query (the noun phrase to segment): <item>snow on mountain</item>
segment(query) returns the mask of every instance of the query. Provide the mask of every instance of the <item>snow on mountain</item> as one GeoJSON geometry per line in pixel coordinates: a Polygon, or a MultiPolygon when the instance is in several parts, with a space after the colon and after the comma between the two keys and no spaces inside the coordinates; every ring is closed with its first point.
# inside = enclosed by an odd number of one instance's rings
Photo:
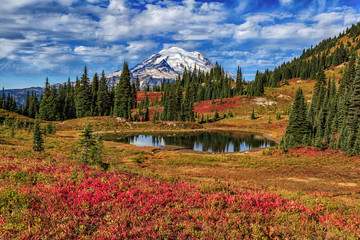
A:
{"type": "Polygon", "coordinates": [[[199,69],[203,71],[209,71],[214,66],[211,62],[198,52],[188,52],[180,48],[176,47],[171,48],[162,50],[158,53],[151,56],[140,63],[131,69],[134,75],[138,75],[140,79],[143,75],[150,75],[154,78],[160,78],[164,77],[173,79],[182,74],[185,68],[188,70],[192,70],[195,66],[199,69]]]}
{"type": "MultiPolygon", "coordinates": [[[[214,66],[208,59],[198,52],[189,52],[182,49],[178,47],[173,47],[161,50],[160,52],[151,56],[138,64],[130,70],[132,75],[132,79],[136,79],[138,76],[142,87],[149,85],[152,86],[161,83],[162,78],[169,79],[176,79],[178,75],[182,75],[185,68],[189,71],[193,70],[195,66],[199,70],[207,72],[214,66]]],[[[121,74],[121,70],[107,76],[108,81],[110,85],[115,82],[119,80],[121,74]]],[[[227,72],[228,76],[233,78],[236,77],[232,74],[227,72]]]]}

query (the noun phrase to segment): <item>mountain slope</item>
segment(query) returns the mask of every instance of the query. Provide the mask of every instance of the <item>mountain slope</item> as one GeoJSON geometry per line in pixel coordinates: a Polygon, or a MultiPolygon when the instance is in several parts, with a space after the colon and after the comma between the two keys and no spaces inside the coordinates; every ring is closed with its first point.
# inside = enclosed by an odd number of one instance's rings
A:
{"type": "MultiPolygon", "coordinates": [[[[148,85],[152,86],[160,84],[163,78],[168,79],[175,79],[184,72],[185,68],[189,71],[192,71],[195,67],[199,70],[207,72],[211,70],[214,66],[208,59],[198,52],[189,52],[182,49],[178,47],[171,47],[173,48],[163,49],[158,53],[153,55],[141,62],[131,69],[130,69],[133,81],[137,76],[140,80],[141,86],[143,87],[148,85]]],[[[122,71],[117,71],[107,76],[108,81],[110,85],[114,84],[118,81],[122,71]]],[[[231,73],[227,72],[227,75],[232,78],[236,77],[231,73]]]]}
{"type": "Polygon", "coordinates": [[[210,61],[198,52],[188,52],[180,48],[176,47],[171,48],[162,50],[158,53],[153,55],[136,65],[132,70],[133,75],[139,75],[139,78],[141,78],[151,74],[153,78],[161,78],[167,76],[167,78],[176,78],[178,74],[182,74],[185,68],[188,70],[193,70],[195,66],[202,71],[210,71],[214,66],[210,61]]]}

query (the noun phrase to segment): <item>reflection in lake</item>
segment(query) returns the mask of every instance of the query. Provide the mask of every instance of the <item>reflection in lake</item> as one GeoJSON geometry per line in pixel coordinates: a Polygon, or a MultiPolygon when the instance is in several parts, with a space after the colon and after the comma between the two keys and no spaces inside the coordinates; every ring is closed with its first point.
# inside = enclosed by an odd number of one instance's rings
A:
{"type": "MultiPolygon", "coordinates": [[[[137,146],[154,146],[158,147],[163,146],[178,146],[197,151],[201,151],[218,153],[233,152],[239,152],[249,150],[255,148],[261,148],[275,146],[275,142],[257,135],[241,133],[219,132],[202,132],[200,133],[190,133],[178,135],[165,136],[163,135],[138,135],[121,138],[112,137],[111,140],[124,143],[133,144],[137,146]]],[[[104,138],[110,140],[108,136],[104,138]]]]}

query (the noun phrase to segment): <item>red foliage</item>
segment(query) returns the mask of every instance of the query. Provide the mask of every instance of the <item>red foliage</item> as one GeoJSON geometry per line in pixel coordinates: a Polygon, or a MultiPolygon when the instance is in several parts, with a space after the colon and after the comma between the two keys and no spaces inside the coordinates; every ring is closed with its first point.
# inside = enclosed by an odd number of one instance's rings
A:
{"type": "MultiPolygon", "coordinates": [[[[310,209],[291,200],[287,200],[278,195],[255,189],[235,189],[225,184],[204,190],[199,186],[182,183],[168,183],[160,180],[119,172],[104,172],[88,166],[53,157],[53,161],[28,159],[22,166],[16,166],[8,163],[9,159],[0,159],[0,176],[12,176],[26,171],[34,179],[49,179],[33,184],[23,184],[20,188],[21,193],[29,200],[25,210],[19,215],[20,221],[26,224],[26,231],[23,224],[15,225],[8,229],[7,224],[15,219],[11,211],[3,211],[0,220],[0,234],[6,238],[35,239],[52,238],[75,239],[81,238],[104,239],[132,239],[136,238],[151,239],[182,239],[193,238],[216,239],[221,238],[238,239],[249,235],[253,230],[254,224],[260,224],[264,226],[272,226],[287,215],[295,217],[301,221],[301,226],[308,226],[317,225],[337,227],[354,233],[359,232],[359,215],[344,217],[340,212],[329,214],[320,206],[310,209]]],[[[287,236],[297,236],[299,229],[290,227],[292,223],[284,221],[280,224],[289,224],[287,236]]]]}
{"type": "Polygon", "coordinates": [[[229,98],[224,98],[221,104],[219,99],[214,100],[215,104],[211,104],[211,100],[203,101],[194,105],[194,111],[200,114],[212,113],[216,111],[216,105],[218,109],[218,112],[225,112],[229,110],[227,109],[233,109],[240,103],[249,103],[252,101],[249,98],[236,96],[237,97],[229,98]]]}
{"type": "MultiPolygon", "coordinates": [[[[148,91],[146,92],[147,94],[150,102],[156,101],[155,100],[157,95],[159,101],[161,98],[161,93],[159,92],[152,92],[148,91]]],[[[140,102],[145,99],[145,91],[137,91],[137,101],[140,102]]]]}

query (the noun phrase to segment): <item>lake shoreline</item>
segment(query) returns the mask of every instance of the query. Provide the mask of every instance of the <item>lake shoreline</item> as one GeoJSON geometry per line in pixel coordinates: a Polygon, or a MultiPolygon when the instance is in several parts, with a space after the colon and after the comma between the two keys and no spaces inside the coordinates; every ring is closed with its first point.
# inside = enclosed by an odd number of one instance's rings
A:
{"type": "MultiPolygon", "coordinates": [[[[172,136],[171,134],[188,133],[221,132],[229,132],[236,133],[251,134],[259,136],[271,141],[272,141],[278,145],[280,141],[272,136],[270,133],[262,131],[246,129],[212,128],[206,128],[204,129],[188,129],[166,130],[157,130],[147,129],[135,130],[137,129],[114,131],[103,131],[93,132],[96,134],[104,134],[125,135],[122,137],[127,137],[135,135],[143,135],[170,134],[172,136]]],[[[268,147],[263,148],[261,147],[254,148],[241,151],[231,152],[216,152],[200,151],[191,149],[183,146],[171,145],[163,145],[158,147],[153,145],[152,154],[157,153],[163,151],[172,151],[182,153],[209,155],[228,154],[242,154],[250,152],[257,152],[261,150],[267,149],[268,147]]],[[[143,148],[143,146],[138,146],[134,146],[138,148],[143,148]]]]}
{"type": "Polygon", "coordinates": [[[228,128],[205,128],[201,129],[183,129],[165,130],[139,129],[140,130],[134,129],[118,130],[108,131],[98,131],[93,133],[96,134],[120,134],[124,133],[139,134],[144,133],[148,134],[157,133],[180,133],[185,132],[183,133],[192,132],[220,132],[218,131],[225,132],[235,132],[251,134],[257,135],[261,136],[278,144],[280,144],[281,139],[273,137],[271,133],[259,130],[248,129],[228,128]]]}

